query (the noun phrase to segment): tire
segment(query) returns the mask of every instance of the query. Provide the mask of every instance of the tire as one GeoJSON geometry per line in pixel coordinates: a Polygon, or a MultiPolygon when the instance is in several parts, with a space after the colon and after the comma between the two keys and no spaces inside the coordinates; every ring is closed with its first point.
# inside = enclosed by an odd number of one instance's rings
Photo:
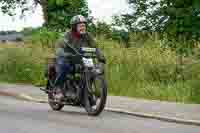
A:
{"type": "MultiPolygon", "coordinates": [[[[54,102],[54,97],[52,93],[50,93],[52,92],[48,93],[48,102],[50,106],[52,109],[52,110],[57,111],[63,110],[61,109],[65,106],[62,104],[54,102]]],[[[47,87],[48,89],[52,89],[53,88],[47,87]]],[[[49,81],[47,85],[49,86],[49,81]]]]}
{"type": "Polygon", "coordinates": [[[57,103],[56,103],[52,101],[54,99],[50,98],[53,96],[49,96],[52,94],[48,94],[48,102],[50,106],[52,109],[52,110],[57,111],[63,110],[61,109],[65,106],[63,104],[57,103]]]}
{"type": "MultiPolygon", "coordinates": [[[[97,106],[96,109],[93,109],[91,103],[89,99],[89,93],[88,89],[86,89],[85,88],[84,93],[85,109],[87,112],[89,116],[98,116],[104,109],[106,103],[107,97],[107,85],[105,79],[104,80],[103,76],[96,76],[95,79],[98,79],[100,82],[101,87],[100,92],[100,101],[99,105],[95,105],[97,106]]],[[[89,85],[85,85],[87,86],[89,85]]],[[[89,87],[85,87],[87,88],[89,87]]]]}

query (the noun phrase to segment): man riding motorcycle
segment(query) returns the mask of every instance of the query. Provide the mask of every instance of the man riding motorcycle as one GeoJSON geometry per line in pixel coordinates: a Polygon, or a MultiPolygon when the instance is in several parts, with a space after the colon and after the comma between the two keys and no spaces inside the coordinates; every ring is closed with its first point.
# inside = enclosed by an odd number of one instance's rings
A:
{"type": "MultiPolygon", "coordinates": [[[[78,51],[80,47],[91,47],[96,48],[96,44],[92,36],[86,31],[86,27],[87,21],[84,16],[80,15],[77,15],[72,18],[70,22],[71,26],[71,30],[67,32],[64,34],[64,38],[60,39],[59,40],[56,46],[57,46],[56,51],[56,78],[58,82],[56,84],[57,87],[63,87],[66,75],[73,69],[72,64],[67,59],[70,55],[75,54],[73,49],[77,50],[78,51]]],[[[97,50],[97,56],[100,62],[105,63],[105,59],[98,49],[97,50]]]]}

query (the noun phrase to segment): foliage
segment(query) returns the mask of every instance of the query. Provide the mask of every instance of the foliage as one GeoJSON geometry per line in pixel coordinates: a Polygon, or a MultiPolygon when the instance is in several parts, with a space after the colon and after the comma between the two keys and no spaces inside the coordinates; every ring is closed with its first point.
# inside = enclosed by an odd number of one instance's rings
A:
{"type": "Polygon", "coordinates": [[[111,38],[112,31],[111,30],[111,26],[105,22],[98,21],[95,26],[95,32],[96,36],[101,36],[107,39],[111,38]]]}
{"type": "Polygon", "coordinates": [[[30,47],[8,46],[7,47],[1,48],[0,59],[0,74],[1,72],[0,80],[3,81],[15,83],[17,82],[24,83],[29,83],[34,84],[43,83],[44,81],[44,77],[43,75],[45,58],[47,51],[42,50],[40,47],[36,46],[30,48],[30,47]]]}
{"type": "Polygon", "coordinates": [[[132,21],[136,26],[142,30],[146,30],[148,31],[153,30],[160,31],[165,30],[169,27],[176,31],[185,32],[197,31],[194,27],[199,27],[198,20],[199,22],[200,7],[200,3],[196,0],[145,0],[129,0],[129,4],[132,11],[131,13],[122,15],[122,19],[125,22],[132,21]],[[174,27],[170,27],[172,23],[174,27]],[[194,24],[193,27],[190,25],[194,24]],[[177,29],[173,29],[175,28],[176,26],[177,29]]]}
{"type": "Polygon", "coordinates": [[[85,0],[49,0],[48,3],[47,14],[48,20],[47,20],[49,29],[50,28],[59,29],[61,31],[65,31],[66,28],[70,28],[70,22],[71,18],[75,15],[80,14],[86,17],[87,19],[89,12],[89,10],[87,4],[85,0]]]}
{"type": "MultiPolygon", "coordinates": [[[[55,44],[57,40],[62,34],[58,32],[53,31],[49,31],[47,28],[43,27],[43,28],[36,29],[28,32],[25,34],[27,34],[25,39],[25,43],[31,44],[29,43],[35,44],[39,44],[44,48],[54,48],[55,46],[55,44]]],[[[24,32],[26,32],[25,30],[24,32]]]]}
{"type": "Polygon", "coordinates": [[[123,27],[129,31],[138,31],[138,26],[136,25],[137,17],[136,18],[135,14],[123,14],[119,16],[114,15],[116,16],[113,16],[113,18],[112,25],[115,26],[119,27],[123,27]]]}
{"type": "MultiPolygon", "coordinates": [[[[28,1],[26,0],[0,0],[1,6],[1,10],[2,12],[7,14],[11,16],[16,15],[15,9],[19,7],[21,8],[21,13],[24,14],[24,12],[28,10],[30,7],[28,7],[28,1]]],[[[35,2],[38,0],[33,1],[35,2]]]]}
{"type": "Polygon", "coordinates": [[[129,0],[129,3],[132,10],[132,12],[128,14],[125,14],[121,16],[115,16],[114,18],[116,26],[117,25],[123,25],[127,26],[127,28],[133,31],[137,30],[148,31],[157,31],[167,33],[167,36],[164,37],[169,39],[181,42],[183,44],[184,40],[190,40],[190,44],[194,40],[198,40],[200,36],[200,30],[199,32],[200,25],[199,20],[200,22],[200,2],[197,0],[159,0],[161,1],[155,0],[129,0]]]}
{"type": "Polygon", "coordinates": [[[86,17],[88,17],[89,11],[87,3],[85,0],[33,0],[34,4],[31,6],[29,5],[30,1],[28,0],[0,0],[1,6],[1,10],[2,12],[12,16],[13,15],[15,15],[15,9],[19,8],[21,11],[22,15],[27,11],[28,11],[35,8],[38,4],[42,7],[43,15],[44,15],[45,25],[46,26],[57,31],[64,31],[68,28],[70,27],[70,20],[74,15],[81,14],[86,17]]]}

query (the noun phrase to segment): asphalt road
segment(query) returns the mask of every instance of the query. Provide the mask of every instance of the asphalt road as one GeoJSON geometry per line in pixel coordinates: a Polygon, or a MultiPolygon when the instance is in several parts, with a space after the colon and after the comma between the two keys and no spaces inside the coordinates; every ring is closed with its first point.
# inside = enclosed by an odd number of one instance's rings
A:
{"type": "Polygon", "coordinates": [[[47,104],[27,102],[17,100],[7,97],[0,96],[0,132],[3,133],[71,133],[131,133],[200,133],[200,126],[195,126],[178,124],[165,122],[157,120],[140,118],[131,116],[108,112],[103,112],[100,116],[96,117],[90,117],[86,114],[84,109],[74,108],[67,106],[60,112],[52,111],[47,104]]]}

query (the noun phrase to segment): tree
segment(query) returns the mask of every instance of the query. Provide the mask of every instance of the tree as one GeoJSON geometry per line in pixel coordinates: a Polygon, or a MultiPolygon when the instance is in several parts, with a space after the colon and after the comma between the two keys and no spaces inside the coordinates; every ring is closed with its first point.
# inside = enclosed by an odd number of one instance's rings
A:
{"type": "Polygon", "coordinates": [[[115,16],[114,19],[114,24],[116,24],[117,25],[121,23],[123,25],[128,29],[131,31],[140,31],[138,30],[147,31],[155,31],[156,27],[161,26],[158,22],[160,16],[159,13],[159,6],[157,5],[161,4],[156,0],[128,0],[128,2],[131,12],[126,14],[123,14],[119,16],[115,16]]]}
{"type": "Polygon", "coordinates": [[[33,4],[34,2],[33,6],[31,6],[27,3],[31,1],[28,0],[0,0],[1,6],[1,10],[2,12],[11,16],[16,15],[15,9],[18,8],[22,9],[21,10],[22,15],[25,11],[29,10],[33,7],[34,7],[39,4],[43,7],[43,4],[44,6],[47,2],[47,0],[33,0],[33,4]]]}
{"type": "Polygon", "coordinates": [[[135,23],[137,19],[138,18],[133,15],[135,14],[123,14],[120,16],[113,16],[113,22],[112,24],[113,26],[122,27],[128,30],[129,31],[137,31],[138,29],[136,23],[135,23]]]}
{"type": "Polygon", "coordinates": [[[54,29],[63,31],[66,29],[64,28],[69,28],[70,18],[71,20],[72,16],[79,14],[81,14],[86,17],[88,17],[89,11],[88,6],[86,0],[33,0],[34,4],[31,7],[29,3],[28,5],[29,0],[0,0],[1,5],[2,4],[1,8],[2,12],[7,14],[10,15],[15,15],[14,11],[16,8],[20,8],[22,14],[27,11],[33,8],[39,4],[40,5],[41,5],[43,12],[45,23],[44,25],[52,29],[54,29]]]}
{"type": "Polygon", "coordinates": [[[175,0],[177,1],[169,0],[163,0],[161,4],[160,13],[163,16],[168,19],[165,20],[165,25],[163,26],[163,30],[166,34],[165,39],[166,39],[171,42],[172,45],[170,45],[178,54],[185,55],[189,55],[194,47],[195,41],[198,41],[200,36],[200,30],[199,32],[200,26],[200,7],[198,1],[196,4],[195,0],[175,0]]]}
{"type": "Polygon", "coordinates": [[[70,21],[73,16],[78,14],[82,14],[83,16],[88,17],[89,11],[87,4],[85,0],[49,0],[48,2],[48,6],[47,10],[48,20],[47,20],[49,28],[55,27],[55,29],[58,29],[63,30],[64,27],[67,28],[71,27],[70,26],[70,21]]]}
{"type": "MultiPolygon", "coordinates": [[[[129,4],[132,9],[132,13],[130,14],[125,14],[121,16],[121,20],[117,19],[116,20],[117,22],[121,22],[122,24],[127,26],[130,30],[135,31],[133,30],[148,31],[155,31],[166,34],[165,39],[167,38],[168,40],[177,42],[181,45],[178,45],[174,46],[179,53],[184,53],[185,55],[188,51],[188,48],[191,48],[194,43],[195,40],[199,40],[200,34],[200,1],[198,0],[128,0],[129,4]],[[190,46],[187,45],[190,44],[190,46]],[[189,42],[191,43],[186,43],[189,42]]],[[[176,44],[178,43],[174,43],[172,44],[176,44]]]]}
{"type": "Polygon", "coordinates": [[[112,35],[111,26],[112,25],[110,25],[105,22],[101,21],[97,21],[97,22],[95,26],[95,32],[97,36],[101,36],[107,38],[105,39],[110,39],[112,35]]]}
{"type": "MultiPolygon", "coordinates": [[[[121,15],[121,22],[130,28],[135,29],[134,27],[137,27],[137,29],[149,31],[163,31],[167,32],[171,31],[180,32],[190,32],[192,36],[196,36],[194,34],[199,34],[199,28],[200,22],[199,24],[200,10],[200,1],[198,0],[129,0],[128,2],[132,11],[131,13],[121,15]]],[[[116,19],[117,21],[120,19],[116,19]]]]}

